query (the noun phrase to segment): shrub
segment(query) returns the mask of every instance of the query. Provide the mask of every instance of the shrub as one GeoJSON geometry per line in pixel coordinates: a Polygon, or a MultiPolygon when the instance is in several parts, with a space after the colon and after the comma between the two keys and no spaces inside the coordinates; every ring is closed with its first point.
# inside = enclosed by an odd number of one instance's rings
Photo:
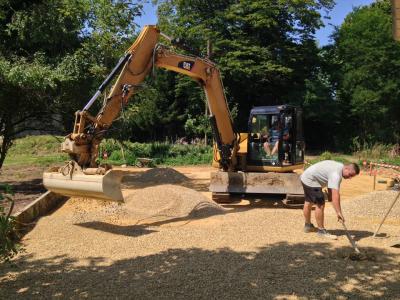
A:
{"type": "Polygon", "coordinates": [[[346,158],[340,155],[334,154],[328,151],[325,151],[317,158],[310,161],[309,160],[310,165],[311,165],[324,160],[332,160],[346,164],[350,163],[350,161],[346,158]]]}
{"type": "Polygon", "coordinates": [[[323,152],[320,156],[321,160],[332,160],[333,155],[332,154],[331,152],[327,151],[323,152]]]}
{"type": "Polygon", "coordinates": [[[114,151],[113,151],[109,157],[110,160],[115,161],[120,161],[122,158],[122,154],[120,150],[116,150],[114,151]]]}
{"type": "MultiPolygon", "coordinates": [[[[146,158],[152,158],[156,164],[177,165],[209,164],[212,160],[212,149],[210,146],[173,144],[165,142],[143,143],[122,142],[121,144],[124,150],[125,158],[125,162],[123,159],[120,146],[113,140],[103,140],[101,147],[101,151],[106,150],[109,155],[109,159],[108,163],[136,165],[137,163],[137,158],[145,157],[146,158]]],[[[102,160],[102,162],[108,162],[102,160]]]]}
{"type": "Polygon", "coordinates": [[[14,201],[12,198],[13,193],[9,185],[0,185],[0,262],[8,261],[15,255],[17,254],[20,249],[17,240],[17,236],[15,228],[16,225],[15,218],[11,215],[13,210],[14,205],[14,201]],[[11,203],[7,213],[4,205],[7,202],[11,203]]]}

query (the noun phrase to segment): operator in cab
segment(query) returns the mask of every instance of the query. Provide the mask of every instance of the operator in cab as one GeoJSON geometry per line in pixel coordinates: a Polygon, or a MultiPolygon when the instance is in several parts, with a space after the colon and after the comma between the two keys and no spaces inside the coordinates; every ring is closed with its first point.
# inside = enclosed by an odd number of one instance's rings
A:
{"type": "MultiPolygon", "coordinates": [[[[279,141],[279,137],[281,130],[280,124],[276,121],[273,126],[269,131],[269,133],[263,136],[266,140],[266,141],[263,145],[265,151],[268,157],[276,154],[278,151],[279,141]]],[[[283,133],[283,140],[286,141],[289,139],[289,132],[288,128],[284,128],[283,133]]]]}
{"type": "Polygon", "coordinates": [[[359,174],[360,170],[358,165],[354,163],[343,165],[345,164],[330,160],[326,160],[314,164],[304,171],[300,178],[303,186],[305,197],[303,212],[305,220],[304,232],[317,232],[319,237],[331,239],[337,239],[337,236],[329,233],[325,228],[324,223],[324,218],[325,200],[322,190],[323,186],[328,188],[328,196],[337,214],[338,221],[345,223],[345,220],[342,213],[340,201],[340,186],[342,178],[349,179],[359,174]],[[311,212],[314,205],[316,206],[315,210],[316,228],[311,222],[311,212]]]}

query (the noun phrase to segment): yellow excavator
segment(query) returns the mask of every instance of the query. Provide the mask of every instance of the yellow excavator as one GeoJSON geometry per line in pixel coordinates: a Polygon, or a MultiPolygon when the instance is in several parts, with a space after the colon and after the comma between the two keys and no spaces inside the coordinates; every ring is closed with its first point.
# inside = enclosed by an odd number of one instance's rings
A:
{"type": "Polygon", "coordinates": [[[255,107],[251,110],[248,123],[248,133],[235,133],[232,120],[227,103],[219,70],[209,59],[179,54],[173,51],[173,47],[186,49],[184,44],[165,35],[155,26],[145,26],[136,40],[127,51],[82,110],[76,112],[73,132],[66,137],[61,146],[63,152],[69,153],[71,160],[61,168],[54,168],[44,173],[43,179],[45,187],[51,191],[68,196],[76,196],[117,201],[123,201],[120,184],[125,173],[106,165],[100,166],[97,162],[100,144],[105,134],[144,79],[155,68],[162,68],[189,76],[202,86],[207,99],[214,142],[214,155],[212,165],[219,169],[211,174],[210,190],[215,199],[222,199],[234,193],[283,194],[292,199],[303,196],[303,190],[298,176],[293,170],[304,168],[304,141],[302,129],[302,112],[300,108],[288,105],[255,107]],[[91,115],[88,110],[116,77],[115,83],[96,116],[91,115]],[[169,41],[172,47],[168,47],[160,43],[161,36],[169,41]]]}

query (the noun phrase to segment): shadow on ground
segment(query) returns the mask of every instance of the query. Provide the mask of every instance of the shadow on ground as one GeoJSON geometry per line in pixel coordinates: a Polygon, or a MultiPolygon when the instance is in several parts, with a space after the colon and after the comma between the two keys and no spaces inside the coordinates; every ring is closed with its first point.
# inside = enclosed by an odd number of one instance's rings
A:
{"type": "Polygon", "coordinates": [[[90,222],[80,223],[76,225],[87,228],[106,232],[114,234],[128,236],[132,237],[136,237],[149,234],[157,231],[151,229],[145,228],[148,226],[142,225],[130,225],[126,226],[122,225],[110,224],[105,222],[97,221],[92,221],[94,222],[90,222]]]}
{"type": "Polygon", "coordinates": [[[285,299],[291,296],[305,297],[313,299],[356,299],[371,298],[396,299],[400,293],[400,277],[399,254],[388,253],[379,249],[369,249],[379,257],[377,261],[366,261],[356,262],[344,259],[341,252],[352,251],[348,248],[333,249],[329,244],[318,243],[298,244],[277,243],[261,249],[257,252],[237,252],[227,248],[214,251],[196,248],[186,249],[171,249],[152,255],[119,260],[107,264],[107,258],[91,257],[77,261],[67,256],[35,259],[34,255],[27,255],[14,260],[14,266],[4,264],[0,271],[0,293],[3,299],[28,298],[48,298],[52,297],[71,298],[86,297],[90,298],[185,299],[191,298],[202,299],[267,299],[278,298],[285,299]]]}
{"type": "MultiPolygon", "coordinates": [[[[368,231],[352,230],[348,230],[348,233],[352,236],[355,241],[358,241],[364,238],[370,237],[373,236],[373,232],[368,231]]],[[[330,233],[339,236],[345,236],[346,234],[345,230],[339,229],[335,229],[337,230],[329,230],[330,233]]]]}

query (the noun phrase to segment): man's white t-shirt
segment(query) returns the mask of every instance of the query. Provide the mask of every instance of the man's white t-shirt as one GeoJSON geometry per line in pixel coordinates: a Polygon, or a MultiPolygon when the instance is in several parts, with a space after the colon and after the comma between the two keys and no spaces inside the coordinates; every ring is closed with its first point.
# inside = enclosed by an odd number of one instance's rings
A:
{"type": "Polygon", "coordinates": [[[306,185],[310,187],[323,187],[327,186],[329,188],[339,190],[342,177],[342,173],[344,165],[341,163],[330,160],[327,160],[316,163],[305,170],[301,176],[301,181],[306,185]]]}

